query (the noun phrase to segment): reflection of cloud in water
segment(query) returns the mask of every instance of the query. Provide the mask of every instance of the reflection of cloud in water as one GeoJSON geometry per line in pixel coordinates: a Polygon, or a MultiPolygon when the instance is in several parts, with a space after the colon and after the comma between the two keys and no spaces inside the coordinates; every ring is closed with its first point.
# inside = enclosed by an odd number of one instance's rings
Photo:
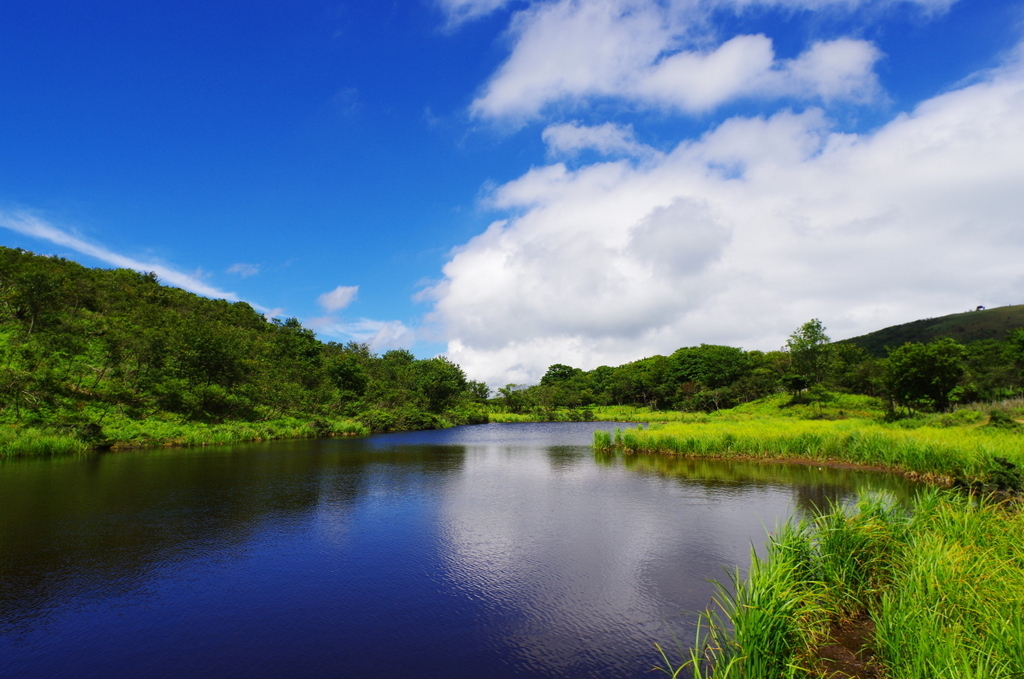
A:
{"type": "Polygon", "coordinates": [[[723,565],[747,565],[751,541],[762,542],[765,528],[792,511],[789,489],[761,487],[723,497],[695,482],[690,484],[646,475],[629,475],[624,483],[621,470],[588,464],[566,465],[564,454],[555,466],[544,452],[493,446],[470,447],[463,472],[447,489],[441,519],[447,575],[466,596],[486,601],[498,614],[493,618],[508,629],[502,634],[521,663],[570,668],[585,655],[626,643],[649,649],[653,641],[671,643],[673,634],[685,639],[693,618],[680,616],[706,607],[712,588],[706,579],[724,577],[723,565]]]}
{"type": "Polygon", "coordinates": [[[347,542],[352,523],[351,514],[351,506],[347,503],[338,502],[332,499],[325,493],[320,498],[313,517],[311,529],[318,540],[337,548],[344,546],[347,542]]]}

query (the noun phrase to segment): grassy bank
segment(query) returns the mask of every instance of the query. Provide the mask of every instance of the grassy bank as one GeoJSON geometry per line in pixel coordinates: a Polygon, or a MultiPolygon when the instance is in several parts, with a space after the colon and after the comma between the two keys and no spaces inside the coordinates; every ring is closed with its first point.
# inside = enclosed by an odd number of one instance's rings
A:
{"type": "Polygon", "coordinates": [[[284,417],[260,422],[232,422],[209,424],[154,420],[126,420],[116,421],[104,428],[104,434],[113,449],[139,448],[161,446],[198,446],[281,439],[368,434],[370,430],[360,422],[344,419],[307,419],[291,417],[284,417]]]}
{"type": "Polygon", "coordinates": [[[785,397],[775,397],[716,414],[692,416],[689,420],[652,424],[646,428],[594,433],[596,449],[613,450],[624,453],[657,452],[699,457],[741,457],[771,460],[799,459],[826,462],[839,461],[961,481],[968,484],[989,483],[1004,490],[1020,482],[1011,466],[1024,467],[1024,433],[1018,423],[996,412],[991,417],[972,409],[887,423],[877,401],[863,397],[842,397],[828,404],[788,404],[785,397]]]}
{"type": "Polygon", "coordinates": [[[649,423],[706,421],[709,416],[705,414],[666,410],[653,410],[648,407],[626,406],[588,406],[581,408],[560,408],[545,410],[534,410],[516,413],[498,409],[493,409],[487,413],[490,422],[506,423],[511,422],[578,421],[600,421],[649,423]]]}
{"type": "MultiPolygon", "coordinates": [[[[813,520],[785,526],[770,538],[766,559],[754,558],[747,580],[721,586],[714,611],[705,614],[695,647],[665,660],[661,669],[673,676],[758,679],[784,677],[885,677],[904,679],[1024,677],[1024,515],[1017,505],[933,488],[924,492],[909,510],[880,499],[863,499],[855,510],[835,508],[813,520]]],[[[887,422],[876,402],[860,397],[797,405],[776,397],[718,413],[595,435],[595,447],[601,455],[625,455],[625,461],[647,459],[637,453],[662,453],[665,460],[698,461],[711,458],[837,462],[885,468],[989,491],[1000,490],[1004,499],[1021,490],[1024,461],[1024,432],[1014,416],[993,408],[972,409],[887,422]]]]}
{"type": "Polygon", "coordinates": [[[626,453],[643,452],[663,452],[693,456],[746,457],[765,459],[806,459],[822,461],[842,461],[903,471],[944,476],[972,482],[989,480],[1001,467],[997,457],[1024,467],[1024,438],[1021,434],[994,428],[947,428],[925,427],[906,429],[857,420],[839,421],[807,421],[749,420],[655,426],[645,429],[620,430],[614,433],[595,432],[595,446],[599,449],[613,448],[626,453]]]}
{"type": "Polygon", "coordinates": [[[155,419],[140,420],[114,419],[103,428],[101,434],[90,436],[88,432],[62,433],[25,427],[9,426],[0,427],[0,458],[29,457],[42,457],[83,453],[99,449],[125,449],[170,446],[200,446],[281,439],[368,434],[370,430],[360,422],[349,420],[313,420],[288,417],[258,422],[230,422],[211,424],[155,419]]]}
{"type": "Polygon", "coordinates": [[[934,489],[922,494],[909,512],[879,498],[863,499],[853,511],[836,508],[810,522],[787,525],[771,538],[766,559],[754,557],[747,581],[720,590],[716,610],[705,615],[696,646],[674,662],[667,653],[661,669],[673,676],[758,679],[763,678],[826,676],[837,670],[856,677],[883,676],[905,679],[952,677],[999,679],[1024,676],[1024,545],[1024,514],[1009,508],[934,489]]]}
{"type": "MultiPolygon", "coordinates": [[[[709,412],[687,412],[675,410],[661,410],[631,405],[593,405],[577,408],[535,409],[514,413],[500,407],[493,407],[488,413],[491,422],[588,421],[608,421],[650,423],[702,423],[759,419],[781,419],[786,421],[798,419],[823,419],[830,420],[856,418],[882,420],[885,416],[883,403],[878,398],[848,394],[828,394],[826,400],[805,403],[795,401],[787,394],[776,394],[737,407],[709,412]]],[[[972,422],[985,418],[979,411],[962,417],[972,422]]],[[[923,416],[918,424],[936,418],[923,416]]]]}
{"type": "Polygon", "coordinates": [[[7,426],[0,428],[0,458],[27,457],[42,457],[73,454],[87,452],[90,448],[89,444],[76,437],[43,431],[38,429],[7,426]]]}

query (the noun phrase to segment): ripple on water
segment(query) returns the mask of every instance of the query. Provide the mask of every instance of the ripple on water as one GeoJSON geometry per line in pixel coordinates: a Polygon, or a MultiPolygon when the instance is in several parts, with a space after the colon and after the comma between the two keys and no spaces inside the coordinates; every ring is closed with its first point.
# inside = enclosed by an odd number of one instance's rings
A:
{"type": "Polygon", "coordinates": [[[25,677],[330,677],[427,676],[466,677],[636,677],[658,660],[652,644],[691,639],[694,621],[727,567],[747,565],[751,543],[762,543],[765,530],[795,510],[852,494],[860,484],[894,487],[889,477],[652,457],[595,458],[589,447],[594,428],[612,429],[615,423],[541,423],[480,426],[352,439],[277,442],[195,450],[124,453],[58,463],[6,464],[0,470],[0,676],[25,677]]]}

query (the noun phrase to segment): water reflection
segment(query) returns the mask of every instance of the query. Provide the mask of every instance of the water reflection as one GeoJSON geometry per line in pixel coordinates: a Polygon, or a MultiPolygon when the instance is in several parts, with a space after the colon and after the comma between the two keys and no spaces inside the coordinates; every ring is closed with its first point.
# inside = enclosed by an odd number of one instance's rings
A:
{"type": "Polygon", "coordinates": [[[800,515],[811,515],[819,513],[836,504],[847,504],[855,500],[860,491],[885,492],[897,498],[907,497],[913,492],[914,484],[903,477],[887,473],[808,464],[794,464],[765,461],[689,458],[681,456],[640,453],[624,455],[604,451],[595,453],[595,461],[604,466],[621,466],[635,472],[646,473],[675,479],[682,483],[697,483],[712,492],[746,491],[753,487],[779,487],[791,490],[795,508],[800,515]]]}
{"type": "Polygon", "coordinates": [[[765,529],[794,511],[852,497],[859,485],[905,490],[903,480],[842,470],[690,460],[657,456],[595,456],[589,449],[594,423],[546,423],[530,425],[491,425],[353,439],[283,442],[194,450],[159,450],[47,461],[20,461],[0,464],[0,676],[347,676],[634,677],[656,661],[652,643],[691,638],[695,612],[705,607],[724,566],[747,563],[750,544],[761,542],[765,529]]]}

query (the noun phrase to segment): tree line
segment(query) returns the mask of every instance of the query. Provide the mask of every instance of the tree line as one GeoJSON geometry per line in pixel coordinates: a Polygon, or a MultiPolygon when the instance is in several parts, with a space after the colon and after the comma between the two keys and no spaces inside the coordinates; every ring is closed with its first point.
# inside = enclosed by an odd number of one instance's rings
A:
{"type": "Polygon", "coordinates": [[[986,339],[963,344],[947,337],[926,343],[910,342],[889,349],[885,357],[876,357],[852,342],[832,342],[820,320],[812,319],[796,330],[779,351],[747,351],[729,346],[704,344],[680,348],[668,356],[656,355],[616,367],[602,366],[588,371],[563,364],[552,364],[536,386],[507,384],[491,402],[511,412],[550,412],[564,408],[579,410],[590,406],[625,405],[696,412],[725,409],[780,392],[788,392],[796,403],[827,400],[833,392],[861,394],[884,399],[893,417],[923,411],[943,411],[963,403],[1000,400],[1020,396],[1024,390],[1024,328],[1011,331],[1005,340],[986,339]]]}

